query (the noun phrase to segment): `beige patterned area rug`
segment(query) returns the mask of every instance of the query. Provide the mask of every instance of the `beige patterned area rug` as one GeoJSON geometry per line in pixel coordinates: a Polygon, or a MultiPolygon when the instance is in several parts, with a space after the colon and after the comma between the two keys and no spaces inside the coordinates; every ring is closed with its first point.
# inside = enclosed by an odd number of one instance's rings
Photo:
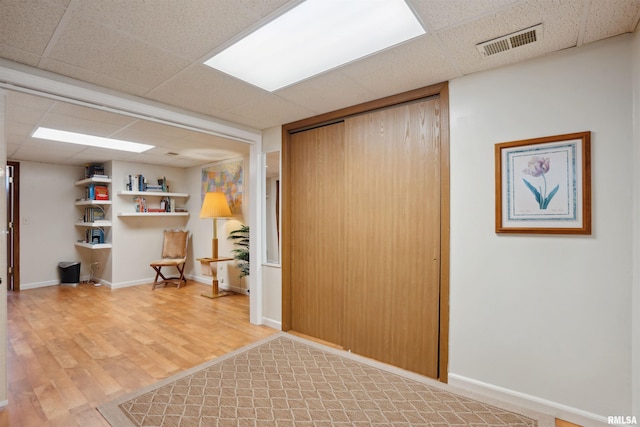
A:
{"type": "Polygon", "coordinates": [[[139,426],[191,427],[238,426],[443,426],[467,426],[552,427],[555,421],[552,417],[515,408],[456,390],[445,384],[393,367],[284,333],[280,333],[115,400],[98,408],[103,417],[114,427],[139,426]]]}

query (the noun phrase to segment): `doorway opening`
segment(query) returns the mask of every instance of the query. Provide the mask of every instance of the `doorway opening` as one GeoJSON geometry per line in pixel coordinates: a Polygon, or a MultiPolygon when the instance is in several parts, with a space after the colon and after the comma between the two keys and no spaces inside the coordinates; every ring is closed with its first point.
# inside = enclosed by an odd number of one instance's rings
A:
{"type": "Polygon", "coordinates": [[[6,166],[7,228],[8,233],[7,238],[7,291],[20,291],[20,251],[19,238],[20,234],[19,229],[20,222],[19,199],[19,175],[20,166],[18,162],[8,161],[6,166]]]}

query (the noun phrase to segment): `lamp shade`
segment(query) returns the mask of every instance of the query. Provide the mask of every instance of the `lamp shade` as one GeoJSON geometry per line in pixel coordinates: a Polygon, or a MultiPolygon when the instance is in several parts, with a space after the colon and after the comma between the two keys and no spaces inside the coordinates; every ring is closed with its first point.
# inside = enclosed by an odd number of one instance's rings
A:
{"type": "Polygon", "coordinates": [[[221,192],[206,192],[205,197],[200,214],[200,218],[213,218],[228,217],[232,216],[225,194],[221,192]]]}

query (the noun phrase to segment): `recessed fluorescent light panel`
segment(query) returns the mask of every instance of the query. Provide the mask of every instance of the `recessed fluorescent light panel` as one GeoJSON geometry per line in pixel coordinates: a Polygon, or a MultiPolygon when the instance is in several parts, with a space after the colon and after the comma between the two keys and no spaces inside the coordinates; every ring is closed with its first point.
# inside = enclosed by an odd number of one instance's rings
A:
{"type": "Polygon", "coordinates": [[[47,128],[40,127],[31,135],[35,138],[38,138],[68,143],[118,150],[139,153],[146,151],[155,147],[150,145],[127,141],[101,137],[71,132],[47,128]]]}
{"type": "Polygon", "coordinates": [[[269,91],[274,91],[284,87],[422,35],[425,31],[413,12],[403,0],[307,0],[209,59],[204,64],[269,91]]]}

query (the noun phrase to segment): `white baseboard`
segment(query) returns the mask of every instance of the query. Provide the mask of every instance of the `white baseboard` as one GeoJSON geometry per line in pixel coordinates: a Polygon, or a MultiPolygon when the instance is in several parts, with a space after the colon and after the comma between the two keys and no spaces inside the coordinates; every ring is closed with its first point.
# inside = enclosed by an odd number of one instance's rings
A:
{"type": "Polygon", "coordinates": [[[133,281],[125,282],[113,283],[103,280],[98,280],[101,284],[105,285],[111,289],[117,289],[147,284],[153,283],[153,278],[146,279],[142,279],[133,281]]]}
{"type": "Polygon", "coordinates": [[[282,323],[283,322],[272,319],[264,317],[262,319],[262,325],[264,325],[277,330],[281,331],[282,329],[282,323]]]}
{"type": "Polygon", "coordinates": [[[26,284],[20,284],[20,290],[25,290],[34,289],[52,286],[56,286],[60,285],[60,284],[59,280],[50,280],[48,281],[38,282],[26,284]]]}
{"type": "Polygon", "coordinates": [[[5,401],[0,401],[0,409],[3,409],[7,407],[8,405],[8,400],[3,400],[5,401]]]}
{"type": "Polygon", "coordinates": [[[448,376],[450,385],[476,393],[491,397],[504,402],[532,410],[552,415],[557,418],[577,424],[586,427],[597,427],[608,425],[606,417],[558,403],[519,392],[479,381],[459,375],[450,372],[448,376]]]}

